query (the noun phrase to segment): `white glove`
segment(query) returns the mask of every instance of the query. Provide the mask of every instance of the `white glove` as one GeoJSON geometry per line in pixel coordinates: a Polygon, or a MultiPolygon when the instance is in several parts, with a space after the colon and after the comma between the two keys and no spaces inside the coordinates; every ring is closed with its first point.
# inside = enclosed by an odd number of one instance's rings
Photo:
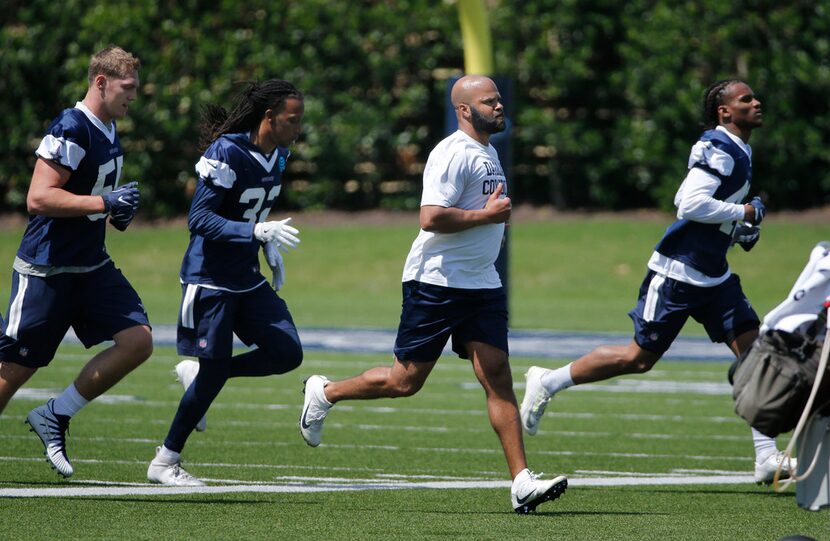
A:
{"type": "Polygon", "coordinates": [[[255,224],[254,231],[254,237],[258,240],[264,243],[268,243],[274,241],[285,247],[295,249],[301,240],[294,235],[300,234],[297,229],[289,225],[292,219],[290,217],[280,221],[272,221],[259,223],[255,224]]]}
{"type": "Polygon", "coordinates": [[[266,261],[272,272],[272,285],[275,291],[279,291],[283,285],[285,280],[285,271],[283,258],[279,251],[280,245],[274,241],[263,243],[263,250],[266,261]]]}

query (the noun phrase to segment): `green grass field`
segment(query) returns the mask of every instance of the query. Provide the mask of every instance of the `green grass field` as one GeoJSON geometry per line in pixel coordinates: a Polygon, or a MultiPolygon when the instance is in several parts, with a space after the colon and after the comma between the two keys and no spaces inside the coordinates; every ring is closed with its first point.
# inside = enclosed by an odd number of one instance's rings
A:
{"type": "MultiPolygon", "coordinates": [[[[666,226],[671,222],[670,217],[613,217],[605,216],[517,222],[510,227],[510,276],[511,326],[515,328],[629,332],[631,328],[627,313],[634,304],[647,260],[666,226]]],[[[341,220],[330,225],[296,215],[295,223],[301,231],[301,248],[286,255],[287,283],[281,294],[287,301],[298,326],[321,326],[396,327],[400,313],[400,280],[404,259],[418,230],[416,214],[412,214],[411,222],[376,225],[364,225],[341,220]]],[[[135,227],[122,234],[111,228],[107,241],[108,250],[142,296],[153,323],[175,323],[181,294],[177,273],[189,238],[184,224],[155,227],[135,227]]],[[[820,240],[830,240],[830,223],[794,223],[779,221],[772,217],[765,224],[761,240],[750,254],[736,248],[730,255],[730,265],[741,277],[744,288],[759,313],[765,313],[783,299],[805,263],[810,249],[820,240]]],[[[0,261],[9,263],[0,269],[0,296],[4,309],[9,295],[10,266],[21,235],[21,229],[0,229],[0,261]]],[[[702,329],[692,322],[685,332],[702,335],[702,329]]]]}
{"type": "MultiPolygon", "coordinates": [[[[303,378],[318,372],[337,379],[386,361],[385,357],[313,352],[296,372],[281,377],[230,380],[208,415],[208,431],[192,435],[184,454],[186,468],[215,487],[246,485],[279,492],[234,492],[211,494],[141,494],[147,464],[164,436],[182,390],[169,373],[177,358],[171,348],[161,348],[146,365],[76,417],[70,430],[69,449],[77,474],[66,482],[49,469],[41,454],[43,446],[21,421],[28,410],[59,389],[80,369],[86,357],[79,347],[67,347],[56,365],[40,372],[0,418],[0,489],[77,489],[75,497],[0,498],[1,537],[19,539],[309,538],[320,539],[396,538],[678,540],[776,539],[797,532],[821,539],[830,538],[830,521],[826,512],[812,513],[797,508],[793,490],[780,494],[751,483],[751,443],[748,429],[733,413],[721,363],[667,362],[637,380],[649,387],[636,391],[617,381],[563,393],[552,404],[538,435],[525,441],[531,467],[552,474],[567,474],[573,484],[560,500],[539,506],[537,515],[521,517],[512,513],[504,461],[484,411],[484,398],[466,361],[444,358],[422,392],[412,398],[338,404],[326,422],[323,444],[315,450],[304,445],[297,428],[303,378]],[[124,490],[124,495],[85,496],[83,491],[106,487],[124,490]],[[454,488],[407,488],[425,483],[443,483],[454,488]],[[718,482],[719,476],[739,476],[743,481],[718,482]],[[496,488],[461,488],[486,483],[496,488]],[[303,488],[322,492],[286,492],[303,488]]],[[[537,360],[514,359],[514,375],[518,384],[525,369],[537,360]]]]}
{"type": "MultiPolygon", "coordinates": [[[[146,466],[166,433],[182,391],[169,372],[178,359],[173,348],[159,346],[150,361],[73,419],[68,447],[77,474],[63,481],[45,463],[39,441],[23,423],[27,411],[67,386],[90,355],[78,346],[64,346],[51,366],[39,372],[0,416],[0,491],[26,490],[31,497],[0,497],[0,539],[362,539],[462,538],[471,539],[701,540],[776,539],[796,533],[830,540],[830,513],[799,510],[792,489],[780,494],[751,483],[752,447],[748,426],[734,414],[723,363],[665,361],[647,374],[569,390],[553,400],[538,435],[525,441],[532,469],[569,477],[572,485],[560,500],[543,504],[534,516],[519,517],[511,511],[507,469],[484,410],[484,397],[466,361],[444,357],[423,390],[412,398],[338,404],[328,419],[320,448],[305,446],[297,430],[303,378],[316,372],[337,379],[389,361],[389,356],[310,352],[300,369],[280,377],[230,380],[208,414],[208,432],[193,434],[184,453],[185,468],[208,482],[215,492],[160,494],[145,483],[146,466]],[[73,495],[41,496],[48,489],[69,489],[73,495]]],[[[628,332],[628,317],[649,253],[668,221],[600,218],[514,224],[511,231],[511,306],[513,327],[628,332]]],[[[286,257],[289,268],[285,295],[299,326],[395,326],[400,313],[400,270],[417,226],[304,225],[299,216],[303,247],[286,257]]],[[[109,250],[140,292],[154,322],[173,323],[180,295],[176,274],[187,234],[171,226],[110,234],[109,250]]],[[[730,260],[760,314],[777,304],[788,291],[815,242],[830,238],[830,224],[771,222],[753,253],[735,252],[730,260]]],[[[522,398],[523,372],[534,363],[557,367],[568,360],[512,358],[517,395],[522,398]]],[[[11,261],[20,234],[0,230],[0,261],[11,261]]],[[[8,271],[0,273],[0,296],[8,298],[8,271]]]]}

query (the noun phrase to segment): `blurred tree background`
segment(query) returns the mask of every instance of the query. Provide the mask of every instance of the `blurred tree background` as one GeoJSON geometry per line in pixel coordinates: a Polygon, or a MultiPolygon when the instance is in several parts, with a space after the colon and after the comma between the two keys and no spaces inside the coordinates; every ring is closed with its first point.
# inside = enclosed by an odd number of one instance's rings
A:
{"type": "MultiPolygon", "coordinates": [[[[288,79],[306,94],[305,133],[292,151],[283,205],[295,208],[417,208],[420,195],[420,175],[429,150],[444,136],[443,111],[447,78],[462,73],[463,53],[456,6],[450,1],[420,0],[244,0],[172,0],[160,3],[153,0],[7,0],[0,15],[0,98],[4,137],[0,138],[0,211],[23,211],[36,147],[51,118],[84,96],[89,55],[108,44],[118,44],[142,59],[140,98],[118,128],[127,153],[123,178],[141,180],[144,218],[184,215],[193,187],[201,106],[211,103],[228,106],[245,81],[272,78],[288,79]]],[[[519,2],[488,0],[498,74],[512,78],[514,116],[512,197],[519,203],[587,209],[667,208],[684,173],[688,151],[699,133],[703,89],[714,80],[735,75],[749,82],[764,104],[766,126],[754,135],[754,192],[766,193],[771,209],[798,209],[830,203],[830,5],[820,2],[627,0],[534,0],[519,2]]]]}

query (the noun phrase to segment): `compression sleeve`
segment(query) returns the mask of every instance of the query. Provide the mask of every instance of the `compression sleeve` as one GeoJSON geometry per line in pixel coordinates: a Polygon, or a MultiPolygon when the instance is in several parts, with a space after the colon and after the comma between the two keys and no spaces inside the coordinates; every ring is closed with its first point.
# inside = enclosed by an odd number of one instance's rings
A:
{"type": "Polygon", "coordinates": [[[200,178],[198,182],[188,217],[188,226],[191,233],[197,234],[209,240],[214,241],[237,243],[248,243],[253,241],[253,233],[254,223],[231,221],[216,213],[224,198],[225,193],[224,189],[200,178]]]}
{"type": "Polygon", "coordinates": [[[686,219],[692,221],[704,223],[723,223],[743,220],[745,211],[742,204],[730,203],[716,199],[713,195],[720,185],[720,179],[713,174],[699,167],[692,167],[680,187],[675,197],[675,204],[678,208],[677,215],[678,219],[686,219]]]}

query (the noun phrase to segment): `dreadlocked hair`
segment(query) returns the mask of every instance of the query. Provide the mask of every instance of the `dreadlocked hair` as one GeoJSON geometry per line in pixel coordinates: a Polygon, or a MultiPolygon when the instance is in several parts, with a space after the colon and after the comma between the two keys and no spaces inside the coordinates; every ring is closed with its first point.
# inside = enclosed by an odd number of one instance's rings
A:
{"type": "Polygon", "coordinates": [[[200,129],[199,147],[202,152],[221,135],[229,133],[242,133],[254,130],[262,119],[267,109],[271,109],[278,113],[283,110],[286,100],[290,98],[303,100],[303,94],[290,83],[280,80],[272,79],[260,83],[252,81],[237,97],[233,109],[229,112],[221,106],[213,105],[208,105],[203,108],[200,129]]]}
{"type": "Polygon", "coordinates": [[[718,107],[723,104],[723,98],[728,87],[733,84],[743,82],[735,78],[721,80],[714,83],[708,87],[704,94],[703,109],[703,123],[705,129],[713,129],[719,124],[720,120],[718,112],[718,107]]]}

